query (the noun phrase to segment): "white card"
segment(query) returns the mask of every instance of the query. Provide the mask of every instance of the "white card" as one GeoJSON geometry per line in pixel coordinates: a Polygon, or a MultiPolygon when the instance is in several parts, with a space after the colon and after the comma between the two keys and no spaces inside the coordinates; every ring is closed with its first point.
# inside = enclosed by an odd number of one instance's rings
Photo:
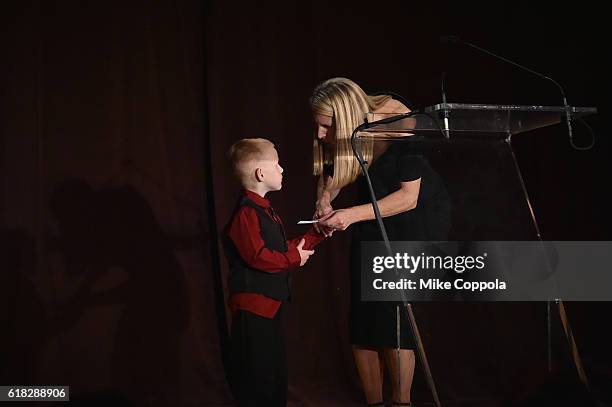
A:
{"type": "Polygon", "coordinates": [[[298,224],[312,224],[317,223],[320,221],[318,220],[302,220],[297,223],[298,224]]]}

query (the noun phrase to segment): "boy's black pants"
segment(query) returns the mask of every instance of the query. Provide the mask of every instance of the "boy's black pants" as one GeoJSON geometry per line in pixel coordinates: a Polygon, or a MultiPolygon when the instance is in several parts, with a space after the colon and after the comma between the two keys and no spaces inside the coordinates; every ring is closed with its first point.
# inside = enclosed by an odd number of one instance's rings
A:
{"type": "Polygon", "coordinates": [[[287,403],[287,370],[284,337],[281,325],[281,313],[283,305],[272,320],[239,309],[233,317],[231,330],[232,352],[232,389],[237,402],[240,407],[285,407],[287,403]]]}

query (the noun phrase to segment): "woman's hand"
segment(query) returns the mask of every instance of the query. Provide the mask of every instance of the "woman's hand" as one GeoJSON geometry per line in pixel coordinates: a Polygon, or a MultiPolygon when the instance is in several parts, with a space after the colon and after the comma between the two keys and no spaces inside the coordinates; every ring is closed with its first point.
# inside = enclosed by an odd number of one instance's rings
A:
{"type": "Polygon", "coordinates": [[[351,209],[340,209],[330,213],[323,218],[319,222],[319,226],[325,228],[333,230],[344,230],[350,226],[355,220],[352,215],[351,209]]]}
{"type": "MultiPolygon", "coordinates": [[[[323,218],[333,212],[333,208],[328,200],[318,200],[316,203],[316,207],[315,212],[313,215],[313,219],[319,219],[323,218]]],[[[316,222],[313,226],[318,233],[323,233],[326,237],[331,236],[332,229],[327,228],[323,228],[319,226],[316,222]]]]}
{"type": "Polygon", "coordinates": [[[315,219],[323,218],[324,217],[330,213],[334,211],[331,205],[329,200],[318,200],[316,203],[316,208],[314,216],[315,219]]]}

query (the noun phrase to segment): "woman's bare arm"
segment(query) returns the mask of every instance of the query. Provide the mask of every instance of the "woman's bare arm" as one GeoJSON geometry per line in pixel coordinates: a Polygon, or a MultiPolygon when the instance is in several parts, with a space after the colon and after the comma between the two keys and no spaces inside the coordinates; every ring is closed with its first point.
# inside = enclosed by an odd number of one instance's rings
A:
{"type": "MultiPolygon", "coordinates": [[[[377,202],[382,217],[392,216],[415,208],[417,204],[420,188],[420,178],[414,181],[404,182],[400,182],[400,189],[384,197],[377,202]]],[[[334,211],[330,213],[318,224],[337,230],[344,230],[353,223],[375,219],[374,211],[371,204],[364,204],[334,211]]]]}
{"type": "Polygon", "coordinates": [[[316,213],[315,212],[316,217],[321,217],[326,215],[333,210],[331,207],[331,202],[336,198],[340,191],[340,189],[332,189],[330,186],[332,178],[326,175],[320,175],[317,186],[317,190],[316,213]]]}

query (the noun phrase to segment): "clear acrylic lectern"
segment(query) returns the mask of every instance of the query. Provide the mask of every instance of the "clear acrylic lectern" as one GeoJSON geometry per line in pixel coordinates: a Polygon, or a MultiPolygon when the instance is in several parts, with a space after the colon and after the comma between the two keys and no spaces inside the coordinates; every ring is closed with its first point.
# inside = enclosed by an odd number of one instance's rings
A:
{"type": "MultiPolygon", "coordinates": [[[[353,151],[359,160],[365,175],[368,163],[363,159],[364,143],[370,143],[370,148],[377,143],[407,143],[426,158],[432,167],[443,179],[452,201],[452,221],[448,240],[464,241],[543,240],[528,192],[512,146],[512,136],[545,127],[566,122],[569,114],[569,120],[596,113],[598,109],[591,107],[536,106],[447,103],[440,103],[408,114],[386,113],[368,113],[364,124],[355,129],[352,140],[353,151]]],[[[422,365],[436,405],[440,403],[411,305],[405,302],[416,339],[418,356],[422,365]]],[[[555,298],[564,332],[570,346],[574,362],[580,378],[587,385],[587,380],[561,299],[555,298]]],[[[551,370],[551,336],[550,301],[548,301],[546,313],[548,340],[548,366],[551,370]]],[[[370,189],[375,213],[381,233],[389,248],[386,232],[372,189],[370,189]]],[[[559,136],[566,134],[565,128],[560,128],[559,136]]]]}

